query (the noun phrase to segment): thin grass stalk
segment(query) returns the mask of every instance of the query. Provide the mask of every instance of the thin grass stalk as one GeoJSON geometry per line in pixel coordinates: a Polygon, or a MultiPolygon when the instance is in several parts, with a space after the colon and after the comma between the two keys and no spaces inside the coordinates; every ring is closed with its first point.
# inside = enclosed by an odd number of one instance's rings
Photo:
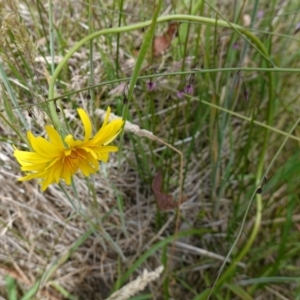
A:
{"type": "MultiPolygon", "coordinates": [[[[94,82],[94,72],[93,53],[94,55],[93,46],[93,40],[92,38],[89,42],[89,71],[90,69],[89,84],[91,86],[93,86],[94,82]]],[[[94,30],[93,21],[93,0],[89,0],[88,15],[88,19],[89,35],[91,35],[92,34],[94,30]]],[[[94,95],[93,89],[89,89],[91,90],[88,90],[88,94],[91,100],[87,103],[92,111],[94,109],[94,105],[90,105],[90,103],[93,103],[94,95]]]]}
{"type": "MultiPolygon", "coordinates": [[[[120,33],[118,33],[117,36],[116,56],[116,75],[118,78],[119,74],[120,67],[119,63],[119,59],[120,41],[120,33]]],[[[118,0],[120,1],[119,8],[119,14],[118,23],[118,27],[121,27],[121,25],[123,14],[123,0],[118,0]]]]}
{"type": "MultiPolygon", "coordinates": [[[[1,78],[4,85],[14,107],[13,108],[17,110],[17,113],[21,122],[26,129],[28,129],[28,125],[21,111],[19,106],[18,106],[16,98],[10,85],[9,81],[1,63],[0,61],[0,78],[1,78]]],[[[22,140],[24,140],[24,137],[22,137],[22,140]]],[[[15,132],[15,129],[14,130],[15,132]]]]}
{"type": "Polygon", "coordinates": [[[53,16],[53,5],[52,0],[49,0],[48,2],[48,6],[49,12],[48,10],[49,22],[49,30],[50,44],[49,44],[51,59],[51,74],[53,74],[55,70],[54,65],[54,33],[53,16]]]}
{"type": "MultiPolygon", "coordinates": [[[[269,67],[261,68],[239,68],[233,67],[231,68],[227,68],[205,69],[193,70],[181,72],[181,71],[161,73],[152,74],[144,75],[139,76],[138,79],[151,79],[161,77],[175,76],[183,74],[188,75],[200,73],[201,74],[219,72],[236,72],[240,71],[247,72],[260,71],[268,73],[270,72],[275,73],[300,73],[300,68],[279,68],[281,67],[273,68],[267,68],[269,67]]],[[[29,108],[35,106],[39,106],[43,104],[55,101],[90,89],[90,87],[86,87],[80,89],[68,92],[61,96],[54,97],[50,99],[40,103],[19,105],[12,108],[12,109],[23,108],[29,108]]],[[[94,88],[109,85],[122,82],[128,82],[130,79],[130,77],[124,77],[126,78],[121,78],[105,81],[94,85],[94,88]]],[[[0,112],[4,112],[6,110],[2,108],[0,112]]],[[[266,124],[261,123],[263,127],[266,124]]],[[[243,118],[242,114],[239,116],[243,118]]],[[[297,140],[299,138],[295,137],[297,140]]]]}

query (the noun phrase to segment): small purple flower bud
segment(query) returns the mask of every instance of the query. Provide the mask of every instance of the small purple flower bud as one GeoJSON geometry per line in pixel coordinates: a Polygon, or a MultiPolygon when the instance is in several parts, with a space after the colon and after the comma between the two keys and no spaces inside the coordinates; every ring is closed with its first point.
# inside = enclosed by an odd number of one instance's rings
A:
{"type": "Polygon", "coordinates": [[[188,85],[184,87],[184,92],[188,94],[192,94],[191,95],[194,93],[194,89],[193,85],[189,84],[188,85]]]}
{"type": "Polygon", "coordinates": [[[147,88],[149,92],[150,90],[150,92],[154,90],[155,86],[155,83],[150,80],[151,81],[147,82],[147,88]]]}
{"type": "Polygon", "coordinates": [[[178,91],[177,93],[177,97],[180,99],[184,98],[183,97],[183,91],[178,91]]]}
{"type": "Polygon", "coordinates": [[[264,17],[264,12],[265,11],[261,10],[257,12],[257,18],[260,19],[264,17]]]}
{"type": "Polygon", "coordinates": [[[234,49],[239,49],[239,44],[238,43],[234,43],[232,47],[234,49]]]}

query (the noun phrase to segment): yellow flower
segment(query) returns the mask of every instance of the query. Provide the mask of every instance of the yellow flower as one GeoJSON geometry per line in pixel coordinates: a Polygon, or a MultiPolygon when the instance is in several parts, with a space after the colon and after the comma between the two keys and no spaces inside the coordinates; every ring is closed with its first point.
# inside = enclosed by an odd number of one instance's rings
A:
{"type": "Polygon", "coordinates": [[[83,140],[75,140],[71,134],[67,135],[63,141],[58,132],[51,126],[46,126],[45,128],[49,138],[49,141],[42,137],[36,137],[28,130],[27,136],[33,151],[21,151],[15,148],[14,155],[21,166],[21,170],[29,174],[17,180],[21,181],[30,180],[36,178],[41,180],[42,190],[46,190],[49,185],[55,182],[58,184],[61,178],[70,186],[72,176],[80,169],[85,176],[96,173],[99,168],[99,161],[107,162],[109,157],[109,152],[115,152],[119,149],[115,146],[108,146],[117,136],[120,132],[123,125],[123,120],[119,118],[108,123],[110,112],[110,108],[108,107],[103,125],[97,133],[92,138],[92,127],[90,119],[86,112],[82,108],[77,109],[79,115],[84,127],[84,136],[83,140]]]}

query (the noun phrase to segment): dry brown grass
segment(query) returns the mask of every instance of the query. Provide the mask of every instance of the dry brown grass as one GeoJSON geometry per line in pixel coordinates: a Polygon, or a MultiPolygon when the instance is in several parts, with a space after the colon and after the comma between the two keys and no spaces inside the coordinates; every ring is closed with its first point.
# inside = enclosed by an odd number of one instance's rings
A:
{"type": "MultiPolygon", "coordinates": [[[[45,193],[41,193],[38,184],[34,181],[21,183],[16,180],[21,174],[12,154],[14,144],[24,148],[17,136],[4,122],[0,122],[0,134],[4,141],[0,144],[0,295],[6,296],[4,276],[9,275],[17,280],[20,294],[27,291],[92,225],[95,231],[64,263],[60,264],[49,280],[41,284],[36,300],[62,299],[57,284],[80,299],[107,299],[112,291],[114,284],[143,254],[157,243],[173,235],[176,230],[176,212],[171,210],[164,212],[159,211],[151,187],[151,179],[161,162],[168,161],[168,192],[176,199],[180,198],[180,161],[178,153],[166,154],[167,145],[161,141],[167,141],[184,153],[191,142],[195,143],[188,162],[184,161],[185,179],[183,193],[185,201],[181,206],[178,233],[192,228],[201,231],[201,238],[195,235],[182,237],[175,241],[173,251],[168,251],[169,264],[166,269],[172,279],[169,283],[169,293],[175,299],[183,299],[183,295],[191,298],[194,294],[176,279],[182,280],[199,293],[212,283],[224,258],[232,244],[251,191],[255,189],[254,176],[261,149],[262,129],[256,126],[251,148],[245,150],[251,131],[247,123],[233,117],[228,128],[224,128],[224,139],[220,150],[217,142],[218,128],[206,122],[191,136],[195,121],[186,111],[194,112],[199,104],[200,97],[176,99],[176,92],[184,81],[178,76],[173,78],[163,77],[154,80],[156,87],[151,98],[145,87],[145,81],[137,84],[134,101],[129,107],[133,122],[127,126],[120,153],[112,155],[108,164],[101,167],[101,171],[88,181],[79,174],[74,177],[77,195],[72,188],[66,186],[66,195],[58,185],[51,185],[45,193]],[[149,159],[143,170],[137,162],[143,154],[149,159]],[[232,154],[239,156],[239,165],[231,165],[232,154]],[[143,129],[152,126],[152,116],[157,119],[152,131],[143,129]],[[155,111],[152,115],[148,103],[154,102],[155,111]],[[228,168],[233,173],[223,182],[228,168]],[[218,166],[213,182],[212,169],[218,166]],[[145,151],[135,152],[137,145],[145,151]],[[230,223],[234,213],[237,222],[230,223]],[[211,138],[210,127],[216,134],[211,138]]],[[[27,29],[33,36],[41,51],[30,64],[34,74],[30,77],[21,58],[21,47],[12,48],[16,55],[9,57],[20,73],[21,79],[16,79],[6,60],[5,68],[12,80],[19,103],[28,105],[42,101],[47,91],[51,71],[45,60],[51,62],[47,41],[40,23],[32,18],[30,12],[38,19],[38,12],[34,1],[28,1],[28,5],[20,1],[19,12],[27,29]],[[28,91],[20,85],[26,83],[28,91]]],[[[265,195],[267,208],[264,212],[263,226],[269,227],[259,235],[254,253],[240,263],[236,279],[255,277],[262,266],[276,261],[276,252],[269,254],[269,248],[260,249],[261,243],[272,238],[272,234],[280,229],[272,227],[274,216],[278,217],[278,223],[284,222],[287,199],[287,185],[283,184],[274,194],[268,191],[265,195]],[[255,255],[263,257],[250,261],[255,255]]],[[[93,105],[87,101],[87,92],[78,93],[61,102],[61,108],[71,131],[77,136],[83,131],[76,115],[76,107],[80,106],[91,112],[95,129],[101,124],[102,109],[111,104],[115,109],[122,101],[125,84],[118,83],[94,89],[93,105]]],[[[58,63],[68,49],[87,34],[88,20],[84,3],[77,1],[55,1],[54,11],[56,30],[62,34],[54,61],[58,63]],[[70,13],[68,3],[72,9],[70,13]]],[[[87,87],[89,83],[89,45],[83,47],[70,59],[67,67],[57,85],[57,95],[87,87]]],[[[116,40],[106,36],[96,41],[93,59],[95,84],[114,78],[109,65],[115,63],[116,40]],[[100,47],[104,54],[99,54],[100,47]]],[[[146,291],[151,292],[154,299],[163,299],[163,276],[159,279],[147,278],[143,270],[153,271],[162,265],[165,249],[160,248],[138,267],[128,281],[144,279],[147,284],[146,291]]],[[[120,77],[130,77],[136,60],[136,52],[143,39],[143,31],[139,30],[120,35],[120,77]]],[[[143,74],[167,71],[180,71],[183,59],[178,58],[179,40],[175,45],[162,59],[155,60],[151,66],[145,64],[143,74]]],[[[140,15],[139,1],[125,1],[124,12],[128,24],[150,18],[153,7],[150,1],[146,1],[144,15],[140,15]]],[[[106,15],[98,5],[94,6],[95,29],[117,26],[118,17],[107,3],[106,15]]],[[[39,134],[43,134],[43,124],[50,121],[36,108],[32,108],[33,118],[28,117],[26,109],[22,110],[32,130],[39,134]]],[[[242,92],[236,88],[234,109],[250,116],[252,101],[249,106],[240,100],[242,92]]],[[[238,243],[241,248],[247,241],[254,222],[255,208],[250,211],[245,230],[238,243]]],[[[224,61],[229,41],[228,31],[220,31],[223,35],[217,55],[220,62],[224,61]]],[[[210,97],[213,93],[209,79],[204,77],[198,83],[204,95],[210,97]]],[[[271,138],[272,146],[266,160],[266,166],[281,141],[275,133],[271,138]]],[[[220,106],[223,102],[226,88],[232,88],[233,80],[220,84],[220,106]]],[[[275,299],[269,286],[267,291],[258,292],[260,299],[275,299]]],[[[191,69],[195,63],[194,56],[188,56],[185,60],[185,69],[191,69]]],[[[0,107],[8,96],[4,88],[0,85],[0,107]]],[[[290,115],[286,114],[278,126],[285,130],[290,115]]],[[[47,25],[47,3],[44,3],[41,17],[47,25]]],[[[222,14],[229,13],[230,1],[219,9],[222,14]]],[[[199,65],[203,61],[204,45],[199,46],[199,65]]],[[[261,112],[266,108],[266,98],[259,98],[261,112]]],[[[299,88],[294,85],[291,89],[294,98],[299,94],[299,88]]],[[[159,24],[158,36],[166,30],[167,26],[159,24]]],[[[249,84],[259,76],[255,73],[248,77],[249,84]]],[[[291,141],[288,151],[293,152],[295,147],[291,141]]],[[[286,161],[284,157],[279,159],[278,167],[286,161]]],[[[274,244],[279,243],[280,236],[275,236],[274,244]]],[[[166,4],[165,13],[169,12],[171,6],[166,4]]],[[[209,107],[203,105],[203,116],[209,107]]],[[[244,64],[250,64],[251,60],[247,58],[244,64]]],[[[264,122],[264,116],[257,116],[264,122]]],[[[255,102],[253,111],[257,112],[255,102]]]]}

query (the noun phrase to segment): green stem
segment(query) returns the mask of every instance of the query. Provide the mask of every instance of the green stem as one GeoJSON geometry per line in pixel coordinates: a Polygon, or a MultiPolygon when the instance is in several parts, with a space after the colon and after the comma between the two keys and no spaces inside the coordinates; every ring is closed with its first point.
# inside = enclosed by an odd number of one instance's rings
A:
{"type": "MultiPolygon", "coordinates": [[[[281,73],[300,73],[300,68],[242,68],[244,67],[238,68],[231,67],[229,68],[203,69],[197,69],[186,71],[167,72],[144,75],[137,77],[140,79],[151,79],[161,77],[175,76],[196,74],[200,74],[222,72],[236,72],[240,71],[247,72],[255,72],[253,71],[261,72],[259,71],[269,73],[269,72],[276,73],[280,72],[281,73]]],[[[31,104],[27,104],[15,106],[11,109],[24,108],[28,108],[34,106],[38,106],[46,103],[73,95],[90,89],[90,87],[86,87],[66,93],[62,96],[60,96],[38,103],[31,104]]],[[[124,77],[102,82],[98,84],[93,85],[94,88],[122,82],[128,82],[132,77],[124,77]]],[[[250,119],[241,115],[237,114],[237,116],[246,120],[250,119]]],[[[271,130],[273,128],[265,124],[262,124],[263,127],[270,127],[271,130]]],[[[228,110],[228,113],[235,114],[235,113],[228,110]]],[[[217,107],[220,109],[227,110],[221,107],[217,107]]],[[[0,112],[4,112],[3,107],[0,112]]],[[[260,123],[256,121],[252,121],[254,122],[260,123]]],[[[298,138],[292,137],[298,140],[298,138]]],[[[200,101],[204,102],[203,100],[200,101]]]]}
{"type": "Polygon", "coordinates": [[[297,141],[300,141],[300,137],[294,136],[296,135],[291,135],[279,129],[273,127],[264,123],[254,120],[251,118],[232,111],[224,108],[220,106],[213,104],[204,100],[199,100],[203,103],[209,106],[216,108],[221,111],[225,112],[231,115],[241,119],[252,123],[266,129],[270,130],[274,132],[285,136],[289,138],[293,139],[297,141]]]}

